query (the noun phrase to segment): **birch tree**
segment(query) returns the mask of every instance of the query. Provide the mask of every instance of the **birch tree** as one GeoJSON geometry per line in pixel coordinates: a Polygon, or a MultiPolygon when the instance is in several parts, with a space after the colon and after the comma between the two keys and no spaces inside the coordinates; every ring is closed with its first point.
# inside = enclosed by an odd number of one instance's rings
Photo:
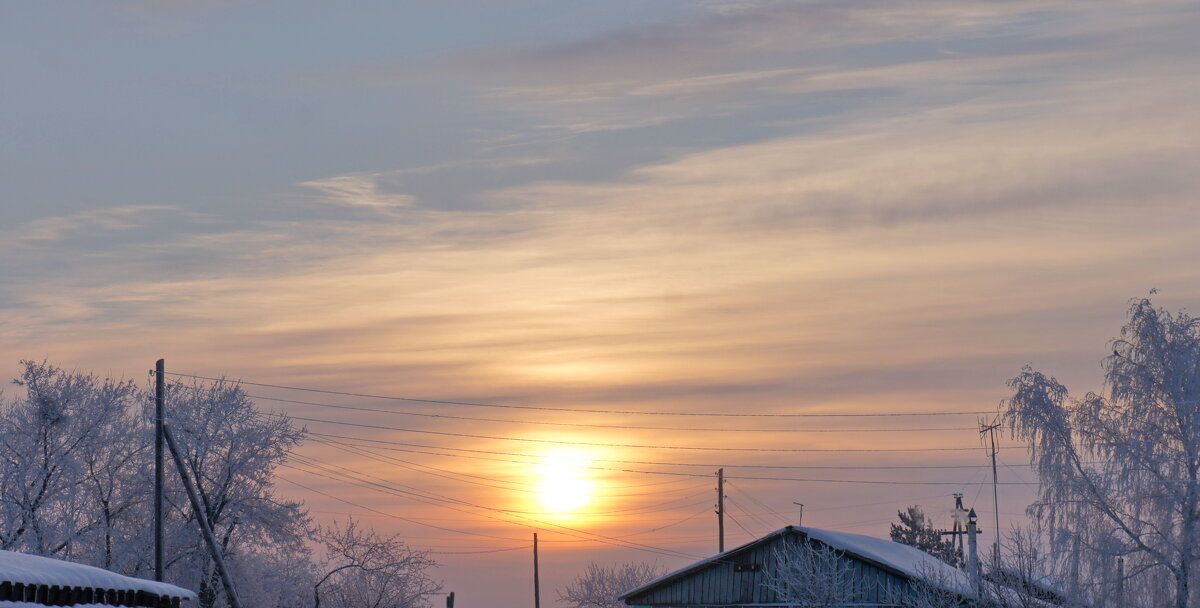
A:
{"type": "Polygon", "coordinates": [[[1200,321],[1183,312],[1173,313],[1156,307],[1146,298],[1133,301],[1119,337],[1111,342],[1112,354],[1104,359],[1105,385],[1102,393],[1089,392],[1077,400],[1070,397],[1067,388],[1052,377],[1027,367],[1009,383],[1015,394],[1005,403],[1005,417],[1015,437],[1030,443],[1030,459],[1039,477],[1041,495],[1030,511],[1047,531],[1056,550],[1070,556],[1067,562],[1074,578],[1082,571],[1124,556],[1131,578],[1161,580],[1167,592],[1159,604],[1185,608],[1197,605],[1192,590],[1200,549],[1200,321]]]}

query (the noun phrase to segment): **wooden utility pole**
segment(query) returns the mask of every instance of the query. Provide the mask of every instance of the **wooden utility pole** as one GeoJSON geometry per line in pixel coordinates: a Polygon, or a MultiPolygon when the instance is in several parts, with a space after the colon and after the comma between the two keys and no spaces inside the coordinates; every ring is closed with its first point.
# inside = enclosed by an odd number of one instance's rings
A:
{"type": "Polygon", "coordinates": [[[234,587],[231,576],[225,564],[219,545],[209,524],[207,512],[203,507],[197,491],[188,473],[181,454],[171,434],[168,425],[162,424],[162,435],[171,453],[182,480],[194,513],[201,529],[202,534],[221,579],[229,603],[232,608],[242,608],[234,587]]]}
{"type": "Polygon", "coordinates": [[[966,564],[966,556],[962,537],[966,535],[966,531],[964,527],[966,511],[962,502],[963,494],[959,493],[954,493],[955,503],[952,526],[952,530],[940,532],[942,536],[952,536],[952,546],[962,562],[966,564]]]}
{"type": "Polygon", "coordinates": [[[538,536],[536,532],[533,535],[533,555],[534,577],[534,608],[540,608],[540,586],[539,573],[538,550],[538,536]]]}
{"type": "Polygon", "coordinates": [[[982,419],[980,422],[980,431],[981,435],[987,433],[990,443],[990,450],[991,464],[993,475],[993,492],[995,532],[995,537],[993,543],[993,550],[994,568],[1000,568],[1000,529],[998,503],[998,482],[997,459],[997,446],[995,436],[996,430],[1001,426],[998,421],[991,424],[986,424],[982,419]]]}
{"type": "Polygon", "coordinates": [[[164,470],[163,466],[164,454],[163,426],[164,418],[165,384],[165,367],[164,358],[156,361],[155,374],[155,470],[154,521],[154,561],[155,581],[164,581],[164,470]]]}
{"type": "Polygon", "coordinates": [[[725,549],[724,516],[724,484],[723,467],[716,472],[718,484],[716,489],[717,491],[717,509],[716,513],[718,517],[719,547],[719,553],[724,553],[725,549]]]}

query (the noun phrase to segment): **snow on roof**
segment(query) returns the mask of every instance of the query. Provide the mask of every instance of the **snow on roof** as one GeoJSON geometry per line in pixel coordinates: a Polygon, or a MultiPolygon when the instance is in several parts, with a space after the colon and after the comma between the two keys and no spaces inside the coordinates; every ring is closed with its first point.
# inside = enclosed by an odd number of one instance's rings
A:
{"type": "Polygon", "coordinates": [[[740,552],[779,536],[798,532],[833,548],[878,564],[913,579],[918,579],[952,592],[973,597],[974,592],[966,573],[921,550],[896,542],[863,535],[805,527],[788,526],[722,554],[718,554],[657,578],[622,594],[621,600],[643,592],[664,582],[698,570],[731,554],[740,552]]]}
{"type": "Polygon", "coordinates": [[[196,599],[196,595],[189,590],[170,584],[125,576],[95,567],[39,556],[0,550],[0,581],[40,585],[76,586],[107,589],[143,591],[163,596],[178,597],[188,599],[196,599]]]}
{"type": "Polygon", "coordinates": [[[804,527],[794,528],[804,533],[810,538],[821,542],[835,549],[873,561],[897,571],[911,578],[922,580],[958,593],[971,594],[971,586],[968,578],[964,572],[925,552],[908,545],[888,540],[857,534],[804,527]]]}

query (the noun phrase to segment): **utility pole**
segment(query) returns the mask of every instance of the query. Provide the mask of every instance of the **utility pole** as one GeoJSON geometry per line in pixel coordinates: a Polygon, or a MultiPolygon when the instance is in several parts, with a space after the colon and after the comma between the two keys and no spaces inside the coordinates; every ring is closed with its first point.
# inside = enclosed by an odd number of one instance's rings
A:
{"type": "Polygon", "coordinates": [[[718,484],[716,489],[717,491],[717,509],[716,513],[718,517],[719,547],[719,553],[724,553],[725,540],[724,525],[724,484],[723,467],[716,472],[718,484]]]}
{"type": "Polygon", "coordinates": [[[993,495],[995,523],[995,537],[993,543],[993,551],[994,567],[998,568],[1000,564],[1000,529],[998,503],[998,482],[997,459],[997,446],[995,436],[995,432],[1001,425],[998,420],[990,424],[986,424],[981,418],[980,423],[980,435],[987,434],[990,442],[990,450],[991,464],[993,475],[993,495]]]}
{"type": "Polygon", "coordinates": [[[217,570],[226,593],[228,603],[234,608],[242,608],[234,587],[231,576],[226,566],[218,543],[209,523],[207,513],[203,507],[200,498],[191,478],[188,473],[181,454],[168,427],[164,424],[162,428],[162,434],[171,453],[182,480],[194,513],[209,551],[217,570]]]}
{"type": "Polygon", "coordinates": [[[155,581],[164,581],[164,470],[163,466],[164,454],[163,426],[164,420],[165,382],[165,363],[163,358],[156,361],[155,374],[155,470],[154,521],[154,559],[155,581]]]}
{"type": "Polygon", "coordinates": [[[454,608],[455,594],[454,592],[449,592],[446,597],[446,608],[454,608]]]}
{"type": "Polygon", "coordinates": [[[952,518],[952,530],[941,532],[942,536],[951,536],[954,550],[956,551],[962,563],[966,563],[966,555],[964,549],[963,536],[967,534],[964,525],[964,520],[966,515],[966,511],[962,503],[963,493],[956,493],[952,495],[955,499],[955,505],[952,518]]]}
{"type": "Polygon", "coordinates": [[[533,555],[534,577],[534,608],[540,608],[540,585],[539,574],[538,551],[538,536],[536,532],[533,535],[533,555]]]}

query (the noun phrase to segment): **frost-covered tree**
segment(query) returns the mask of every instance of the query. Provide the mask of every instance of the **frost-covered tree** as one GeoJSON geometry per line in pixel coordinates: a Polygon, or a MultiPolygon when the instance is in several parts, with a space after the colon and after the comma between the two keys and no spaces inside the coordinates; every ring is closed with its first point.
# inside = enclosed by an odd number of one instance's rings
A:
{"type": "Polygon", "coordinates": [[[624,608],[625,604],[618,599],[621,595],[663,575],[665,571],[664,567],[656,563],[630,562],[605,566],[592,562],[583,573],[574,578],[564,589],[559,590],[559,600],[574,608],[624,608]]]}
{"type": "Polygon", "coordinates": [[[21,376],[13,382],[24,389],[24,396],[3,405],[0,432],[0,547],[113,567],[120,547],[137,526],[135,508],[140,498],[135,478],[146,451],[144,443],[132,440],[139,430],[138,422],[126,415],[142,398],[132,382],[98,378],[94,375],[70,372],[44,362],[21,361],[21,376]]]}
{"type": "Polygon", "coordinates": [[[1002,538],[1002,554],[997,564],[993,555],[985,557],[985,573],[981,582],[981,605],[1003,608],[1046,608],[1050,606],[1059,606],[1063,608],[1081,608],[1085,606],[1098,606],[1097,598],[1087,597],[1081,590],[1069,590],[1064,582],[1053,575],[1054,565],[1047,557],[1045,544],[1037,530],[1016,528],[1002,538]]]}
{"type": "MultiPolygon", "coordinates": [[[[932,568],[927,564],[922,564],[917,567],[916,575],[906,587],[891,589],[889,603],[895,606],[905,608],[962,608],[971,604],[964,593],[953,591],[961,587],[963,580],[955,575],[953,571],[932,568]]],[[[985,602],[981,602],[977,598],[973,604],[975,608],[993,608],[985,602]]],[[[1004,608],[1016,608],[1010,606],[1004,608]]]]}
{"type": "Polygon", "coordinates": [[[799,543],[787,543],[775,549],[774,554],[775,567],[767,573],[764,586],[773,591],[781,601],[798,608],[819,608],[848,605],[861,601],[866,583],[852,560],[846,557],[843,551],[818,543],[799,543]]]}
{"type": "MultiPolygon", "coordinates": [[[[268,608],[292,608],[311,604],[314,584],[329,571],[328,562],[314,560],[310,547],[314,539],[340,560],[335,568],[355,560],[361,567],[344,569],[327,580],[331,606],[386,608],[424,605],[438,587],[425,575],[432,564],[425,553],[411,550],[396,537],[384,538],[351,524],[315,531],[300,503],[278,496],[274,488],[275,472],[306,435],[285,416],[260,411],[235,381],[168,383],[166,412],[189,477],[195,482],[203,505],[197,514],[188,500],[172,458],[166,458],[166,580],[198,591],[201,608],[221,607],[227,602],[214,565],[201,537],[196,517],[204,517],[214,530],[244,604],[268,608]]],[[[17,384],[24,392],[0,404],[0,548],[57,557],[146,578],[153,573],[153,399],[131,382],[64,370],[44,362],[23,361],[17,384]]]]}
{"type": "Polygon", "coordinates": [[[919,506],[910,506],[904,511],[898,511],[899,524],[891,524],[890,531],[891,540],[917,548],[936,557],[949,564],[956,566],[960,565],[960,556],[953,542],[944,538],[941,530],[936,529],[919,506]]]}
{"type": "Polygon", "coordinates": [[[321,566],[325,573],[312,584],[312,598],[314,607],[353,608],[408,608],[427,605],[429,597],[442,589],[430,576],[428,570],[435,565],[427,551],[415,551],[397,536],[382,536],[371,529],[362,529],[356,521],[350,518],[343,527],[336,522],[319,530],[317,537],[324,546],[326,560],[321,566]]]}
{"type": "MultiPolygon", "coordinates": [[[[304,438],[306,430],[295,427],[286,415],[260,412],[237,383],[223,380],[214,382],[171,383],[166,386],[167,421],[180,448],[187,471],[196,484],[205,516],[227,559],[251,563],[255,554],[285,551],[304,553],[310,525],[301,503],[278,497],[274,485],[275,470],[304,438]]],[[[224,602],[224,594],[216,568],[205,546],[191,506],[184,493],[176,471],[172,470],[168,519],[169,578],[197,590],[200,608],[210,608],[224,602]]],[[[147,417],[152,416],[152,405],[147,405],[147,417]]]]}
{"type": "Polygon", "coordinates": [[[1112,342],[1113,354],[1104,359],[1105,391],[1072,399],[1061,382],[1027,367],[1009,383],[1015,394],[1006,403],[1005,417],[1015,437],[1029,442],[1031,459],[1040,480],[1040,497],[1029,509],[1046,532],[1059,567],[1072,586],[1093,585],[1093,596],[1112,586],[1112,568],[1119,556],[1125,559],[1126,587],[1140,587],[1144,592],[1130,595],[1150,604],[1190,608],[1199,604],[1191,587],[1197,582],[1200,553],[1200,321],[1183,312],[1173,314],[1155,306],[1148,298],[1133,301],[1119,338],[1112,342]]]}

